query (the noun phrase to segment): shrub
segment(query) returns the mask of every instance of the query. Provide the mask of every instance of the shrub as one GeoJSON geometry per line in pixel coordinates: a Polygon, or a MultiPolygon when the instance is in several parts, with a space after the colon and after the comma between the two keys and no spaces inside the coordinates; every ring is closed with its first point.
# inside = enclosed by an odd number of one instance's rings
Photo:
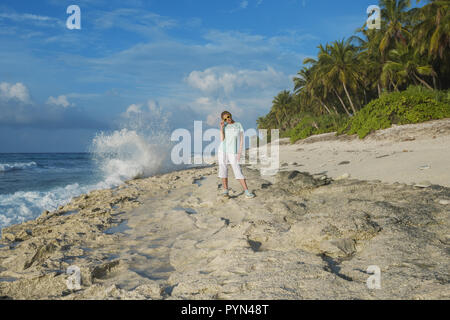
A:
{"type": "Polygon", "coordinates": [[[310,114],[303,114],[300,121],[294,128],[289,131],[289,135],[292,143],[298,140],[306,138],[313,135],[332,132],[337,131],[337,129],[345,123],[347,118],[343,115],[330,115],[314,116],[310,114]]]}
{"type": "Polygon", "coordinates": [[[423,122],[436,119],[446,118],[450,117],[450,91],[434,91],[418,86],[411,86],[407,90],[400,92],[396,92],[383,94],[380,98],[373,100],[363,108],[354,116],[338,128],[338,134],[357,134],[362,139],[370,133],[376,130],[388,128],[395,124],[410,124],[423,122]]]}

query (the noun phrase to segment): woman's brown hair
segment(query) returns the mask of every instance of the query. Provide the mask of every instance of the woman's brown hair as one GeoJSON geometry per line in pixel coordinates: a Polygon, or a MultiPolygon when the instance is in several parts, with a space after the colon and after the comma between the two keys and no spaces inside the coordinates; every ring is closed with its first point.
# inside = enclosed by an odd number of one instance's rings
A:
{"type": "Polygon", "coordinates": [[[223,116],[227,114],[231,117],[229,118],[232,118],[232,114],[231,113],[227,111],[223,111],[221,114],[221,119],[223,119],[223,116]]]}

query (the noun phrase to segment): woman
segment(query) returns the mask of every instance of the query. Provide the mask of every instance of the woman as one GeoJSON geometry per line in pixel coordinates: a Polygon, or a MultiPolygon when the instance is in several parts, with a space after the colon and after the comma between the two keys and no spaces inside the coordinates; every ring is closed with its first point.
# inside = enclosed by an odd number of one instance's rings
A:
{"type": "Polygon", "coordinates": [[[256,196],[248,190],[245,178],[242,173],[239,163],[242,152],[244,140],[243,129],[242,125],[238,122],[234,121],[230,112],[224,111],[221,115],[220,131],[221,133],[221,143],[218,151],[219,173],[219,178],[222,178],[223,186],[224,189],[223,196],[229,196],[228,185],[228,175],[227,164],[231,164],[235,177],[241,184],[245,192],[245,196],[248,198],[253,198],[256,196]],[[240,138],[240,143],[238,149],[237,142],[239,136],[240,138]]]}

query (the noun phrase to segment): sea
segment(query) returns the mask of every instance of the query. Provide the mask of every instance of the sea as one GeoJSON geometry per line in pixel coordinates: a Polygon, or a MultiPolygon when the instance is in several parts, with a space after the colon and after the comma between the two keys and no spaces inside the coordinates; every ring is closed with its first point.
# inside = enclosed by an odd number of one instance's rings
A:
{"type": "Polygon", "coordinates": [[[19,154],[13,153],[2,153],[0,157],[0,228],[38,217],[45,210],[53,210],[69,201],[73,197],[97,188],[101,187],[105,180],[102,170],[97,166],[92,154],[88,153],[23,153],[19,154]]]}
{"type": "Polygon", "coordinates": [[[113,188],[127,180],[150,176],[175,170],[181,168],[174,166],[170,160],[170,144],[155,140],[147,139],[135,131],[125,129],[108,134],[98,134],[86,152],[80,153],[0,153],[0,233],[2,228],[27,221],[39,217],[44,210],[52,211],[63,205],[67,204],[72,198],[97,189],[113,188]]]}

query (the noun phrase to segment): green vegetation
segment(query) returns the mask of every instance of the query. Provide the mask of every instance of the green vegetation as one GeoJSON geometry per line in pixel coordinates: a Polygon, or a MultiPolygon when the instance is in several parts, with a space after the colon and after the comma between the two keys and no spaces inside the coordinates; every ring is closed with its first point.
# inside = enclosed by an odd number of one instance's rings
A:
{"type": "Polygon", "coordinates": [[[449,117],[449,91],[440,91],[450,89],[450,0],[429,0],[420,8],[409,9],[411,4],[409,0],[379,0],[381,11],[381,30],[368,30],[364,25],[350,38],[318,46],[319,51],[316,59],[308,58],[303,61],[304,66],[294,79],[294,92],[284,90],[275,97],[270,112],[257,120],[259,129],[281,129],[281,137],[290,137],[292,142],[315,134],[338,131],[338,133],[357,134],[362,138],[374,130],[386,128],[394,124],[415,123],[440,118],[449,117]]]}
{"type": "Polygon", "coordinates": [[[357,134],[361,139],[375,130],[389,128],[393,124],[405,124],[418,123],[435,119],[450,118],[450,91],[445,92],[441,91],[435,91],[420,87],[411,87],[402,92],[395,92],[387,94],[383,94],[380,98],[372,101],[352,118],[351,118],[337,130],[338,134],[346,133],[349,134],[357,134]]]}
{"type": "Polygon", "coordinates": [[[346,116],[333,114],[318,116],[314,116],[310,114],[304,114],[302,118],[298,124],[292,129],[287,132],[287,136],[290,137],[292,143],[298,140],[307,138],[308,136],[319,134],[337,131],[341,127],[345,126],[347,122],[346,116]]]}

